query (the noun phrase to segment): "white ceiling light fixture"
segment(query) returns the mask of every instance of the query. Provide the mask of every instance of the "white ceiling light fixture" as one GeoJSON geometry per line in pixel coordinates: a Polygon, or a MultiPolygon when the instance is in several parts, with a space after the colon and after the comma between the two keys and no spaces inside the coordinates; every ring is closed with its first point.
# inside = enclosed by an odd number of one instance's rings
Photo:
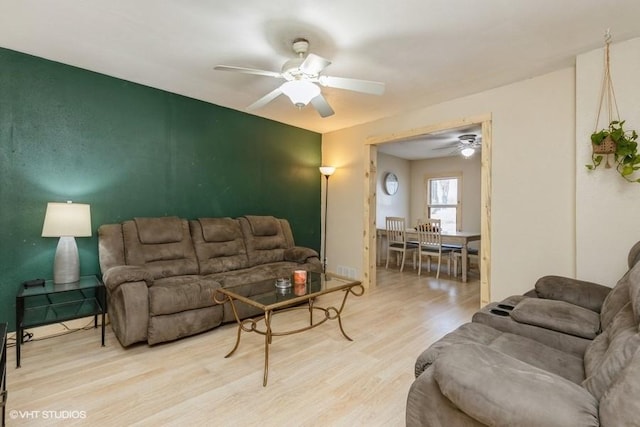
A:
{"type": "Polygon", "coordinates": [[[305,80],[292,80],[284,83],[280,86],[280,90],[290,99],[293,104],[299,108],[306,106],[312,99],[319,95],[321,91],[319,87],[313,83],[305,80]]]}
{"type": "Polygon", "coordinates": [[[463,148],[460,152],[463,157],[467,158],[471,157],[475,153],[475,149],[470,147],[465,147],[467,148],[463,148]]]}

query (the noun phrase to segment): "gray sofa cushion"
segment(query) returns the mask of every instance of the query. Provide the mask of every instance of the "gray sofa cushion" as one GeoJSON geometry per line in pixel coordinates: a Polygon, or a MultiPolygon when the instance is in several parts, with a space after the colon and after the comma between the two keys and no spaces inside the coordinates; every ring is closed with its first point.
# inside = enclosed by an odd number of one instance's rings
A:
{"type": "Polygon", "coordinates": [[[519,303],[511,312],[511,318],[518,322],[538,326],[556,331],[589,339],[595,338],[600,331],[600,321],[598,313],[573,304],[561,301],[533,298],[526,298],[519,303]]]}
{"type": "Polygon", "coordinates": [[[542,369],[537,368],[484,345],[467,344],[448,347],[434,363],[434,378],[444,396],[465,413],[486,425],[517,426],[523,427],[556,426],[598,426],[598,401],[584,389],[577,385],[542,369]]]}
{"type": "Polygon", "coordinates": [[[592,310],[596,312],[600,312],[603,301],[611,290],[611,288],[595,283],[559,276],[550,275],[544,276],[537,280],[534,287],[537,295],[540,298],[564,301],[592,310]]]}
{"type": "Polygon", "coordinates": [[[575,383],[580,383],[585,378],[582,358],[550,347],[529,338],[502,332],[480,323],[467,323],[437,341],[418,357],[415,367],[416,378],[441,356],[439,355],[452,346],[460,344],[481,344],[542,369],[555,374],[575,383]]]}
{"type": "Polygon", "coordinates": [[[640,349],[638,349],[630,360],[630,362],[620,374],[610,388],[601,399],[599,408],[600,420],[602,426],[631,426],[640,424],[640,399],[637,398],[640,396],[640,349]]]}
{"type": "Polygon", "coordinates": [[[604,300],[601,311],[600,317],[601,329],[604,330],[609,326],[615,316],[625,304],[626,304],[630,301],[629,294],[629,283],[631,271],[628,271],[618,282],[604,300]]]}

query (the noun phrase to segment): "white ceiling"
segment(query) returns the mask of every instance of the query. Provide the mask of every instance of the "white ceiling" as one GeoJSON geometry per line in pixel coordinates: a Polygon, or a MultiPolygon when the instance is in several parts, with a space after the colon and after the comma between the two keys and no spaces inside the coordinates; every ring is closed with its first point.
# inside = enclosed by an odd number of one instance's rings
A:
{"type": "Polygon", "coordinates": [[[253,114],[321,133],[333,131],[499,86],[572,65],[576,55],[603,46],[603,33],[610,27],[615,42],[640,36],[640,0],[276,0],[178,0],[168,1],[146,0],[0,0],[0,46],[184,95],[241,111],[282,82],[274,78],[212,70],[215,65],[221,64],[280,71],[282,64],[293,56],[290,47],[293,38],[304,37],[311,41],[310,51],[334,62],[323,72],[328,75],[386,82],[386,92],[380,97],[324,87],[322,92],[337,114],[323,119],[309,106],[299,110],[283,96],[253,114]]]}

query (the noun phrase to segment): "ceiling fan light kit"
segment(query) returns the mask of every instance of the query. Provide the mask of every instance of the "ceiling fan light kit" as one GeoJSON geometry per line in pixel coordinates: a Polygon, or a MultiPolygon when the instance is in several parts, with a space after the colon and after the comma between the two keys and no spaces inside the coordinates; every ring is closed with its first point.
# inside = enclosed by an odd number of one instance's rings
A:
{"type": "Polygon", "coordinates": [[[467,158],[471,157],[475,153],[475,149],[470,147],[465,147],[467,148],[463,148],[460,153],[463,157],[467,158]]]}
{"type": "Polygon", "coordinates": [[[294,105],[300,108],[305,106],[314,98],[319,95],[321,91],[319,87],[315,84],[305,80],[292,80],[284,83],[280,86],[280,90],[289,98],[294,105]]]}
{"type": "Polygon", "coordinates": [[[319,74],[332,62],[312,53],[307,54],[309,43],[306,39],[298,38],[292,42],[292,50],[299,56],[285,62],[280,73],[271,71],[261,70],[232,66],[218,65],[214,69],[224,71],[230,71],[279,78],[287,81],[246,108],[252,110],[261,108],[282,94],[286,95],[296,107],[302,108],[311,103],[321,117],[329,117],[335,113],[324,97],[321,92],[320,86],[346,90],[375,95],[380,95],[384,92],[385,84],[379,82],[321,75],[319,74]]]}

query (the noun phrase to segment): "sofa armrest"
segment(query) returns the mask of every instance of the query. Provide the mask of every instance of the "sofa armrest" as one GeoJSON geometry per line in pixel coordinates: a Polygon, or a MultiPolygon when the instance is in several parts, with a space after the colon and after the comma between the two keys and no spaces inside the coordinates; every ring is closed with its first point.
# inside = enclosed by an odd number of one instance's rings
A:
{"type": "Polygon", "coordinates": [[[154,278],[148,270],[139,266],[134,266],[122,265],[110,268],[103,273],[103,282],[109,291],[113,291],[123,283],[144,281],[148,287],[153,284],[154,278]]]}
{"type": "Polygon", "coordinates": [[[559,276],[550,276],[542,276],[535,284],[535,292],[539,298],[558,300],[563,301],[586,308],[599,313],[605,298],[611,290],[611,288],[596,283],[559,276]]]}
{"type": "Polygon", "coordinates": [[[305,247],[296,246],[285,249],[284,254],[284,259],[287,261],[296,262],[302,264],[306,263],[308,259],[313,258],[319,258],[318,254],[315,250],[305,247]]]}
{"type": "Polygon", "coordinates": [[[551,426],[561,427],[570,425],[589,426],[598,426],[598,402],[586,389],[559,376],[535,367],[507,355],[487,346],[478,344],[461,344],[450,347],[436,359],[433,366],[435,379],[442,394],[463,412],[486,425],[551,426]]]}
{"type": "Polygon", "coordinates": [[[600,317],[598,313],[580,306],[562,301],[533,298],[526,298],[520,302],[516,306],[510,313],[511,318],[520,323],[532,325],[592,340],[600,333],[600,317]]]}

